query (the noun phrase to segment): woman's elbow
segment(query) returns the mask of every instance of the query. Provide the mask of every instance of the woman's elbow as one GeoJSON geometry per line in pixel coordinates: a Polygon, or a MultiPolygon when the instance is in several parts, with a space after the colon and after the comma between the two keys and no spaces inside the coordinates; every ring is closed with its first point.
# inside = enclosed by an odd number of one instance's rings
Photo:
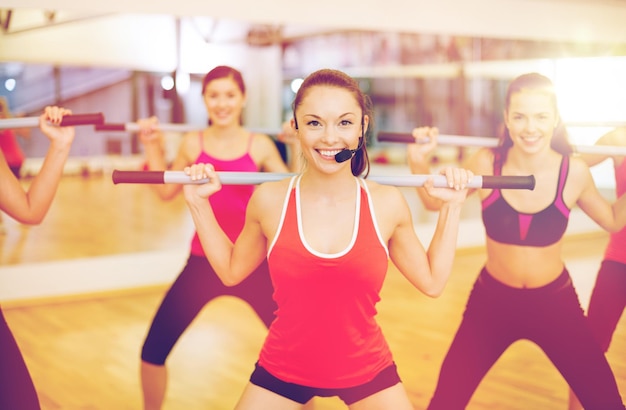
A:
{"type": "Polygon", "coordinates": [[[429,292],[424,292],[425,295],[431,298],[435,299],[439,297],[442,293],[442,291],[427,291],[429,292]]]}
{"type": "Polygon", "coordinates": [[[609,233],[616,233],[624,229],[624,225],[617,220],[615,220],[611,223],[601,223],[600,225],[603,229],[609,233]]]}
{"type": "Polygon", "coordinates": [[[241,283],[241,280],[236,279],[232,278],[221,278],[222,283],[227,287],[233,287],[241,283]]]}
{"type": "Polygon", "coordinates": [[[423,208],[428,211],[438,211],[441,209],[442,203],[441,201],[431,197],[427,195],[423,196],[420,196],[420,198],[423,208]]]}
{"type": "Polygon", "coordinates": [[[39,225],[43,222],[45,216],[45,212],[44,214],[28,215],[18,215],[12,216],[15,220],[21,224],[26,225],[34,226],[39,225]]]}
{"type": "Polygon", "coordinates": [[[424,208],[428,211],[439,211],[441,208],[441,203],[437,202],[438,203],[428,202],[424,202],[424,208]]]}
{"type": "Polygon", "coordinates": [[[614,226],[608,226],[603,228],[609,233],[616,233],[622,230],[623,228],[624,227],[614,226]]]}
{"type": "Polygon", "coordinates": [[[434,299],[437,298],[442,295],[444,288],[444,286],[436,285],[434,285],[427,288],[422,289],[422,292],[427,296],[434,299]]]}
{"type": "Polygon", "coordinates": [[[218,274],[219,277],[223,284],[227,287],[233,287],[241,283],[243,279],[241,276],[237,275],[233,275],[233,274],[229,272],[229,273],[218,274]]]}
{"type": "Polygon", "coordinates": [[[170,201],[176,197],[177,196],[176,193],[167,193],[159,191],[157,191],[157,194],[159,198],[163,201],[170,201]]]}

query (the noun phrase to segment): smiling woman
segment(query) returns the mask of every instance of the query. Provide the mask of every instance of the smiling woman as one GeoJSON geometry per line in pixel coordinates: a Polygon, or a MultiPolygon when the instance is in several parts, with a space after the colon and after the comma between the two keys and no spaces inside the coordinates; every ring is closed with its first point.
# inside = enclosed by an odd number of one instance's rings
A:
{"type": "MultiPolygon", "coordinates": [[[[185,184],[183,190],[205,254],[221,281],[229,287],[244,282],[267,257],[277,307],[276,319],[272,322],[250,380],[237,405],[237,409],[299,409],[316,397],[339,397],[348,407],[412,409],[389,347],[376,320],[376,308],[390,259],[416,288],[427,296],[440,296],[451,270],[461,209],[472,174],[462,169],[446,168],[442,173],[448,179],[445,187],[435,188],[431,179],[424,185],[430,195],[443,203],[430,247],[426,250],[416,235],[408,206],[397,187],[384,186],[360,177],[370,168],[365,140],[371,116],[371,102],[354,79],[339,70],[320,69],[307,76],[295,96],[291,124],[299,142],[306,164],[301,174],[260,185],[251,197],[241,234],[234,239],[227,237],[216,217],[218,210],[207,201],[224,190],[214,165],[198,163],[184,169],[192,180],[207,180],[201,184],[185,184]],[[346,158],[336,156],[347,151],[346,158]]],[[[433,135],[437,130],[423,130],[433,135]]]]}
{"type": "MultiPolygon", "coordinates": [[[[482,217],[485,229],[487,258],[469,297],[463,318],[442,365],[437,387],[428,408],[432,410],[465,408],[488,371],[511,344],[522,339],[530,340],[541,348],[558,369],[586,408],[597,409],[624,409],[612,370],[588,326],[569,272],[561,256],[563,239],[572,209],[577,205],[603,228],[612,233],[626,226],[626,196],[622,195],[614,204],[601,196],[592,180],[588,165],[573,155],[559,112],[553,82],[539,73],[526,73],[514,79],[507,89],[503,114],[505,129],[498,147],[480,149],[467,160],[467,166],[477,173],[499,175],[533,174],[538,179],[534,191],[515,191],[482,189],[477,191],[482,204],[482,217]]],[[[421,159],[423,169],[427,156],[435,147],[436,141],[426,144],[409,146],[409,156],[421,159]]],[[[421,199],[435,209],[437,204],[420,191],[421,199]]]]}
{"type": "MultiPolygon", "coordinates": [[[[222,171],[257,172],[261,171],[286,172],[288,168],[269,136],[250,131],[242,126],[242,112],[247,100],[246,86],[241,71],[229,66],[216,66],[203,77],[201,95],[210,124],[201,130],[188,132],[183,135],[177,154],[170,164],[164,156],[163,135],[156,117],[139,120],[139,137],[146,154],[146,167],[150,170],[180,170],[195,163],[209,162],[222,171]]],[[[144,398],[144,409],[160,409],[165,399],[167,380],[166,360],[177,341],[205,305],[217,298],[226,295],[238,297],[248,303],[267,327],[274,318],[275,304],[272,298],[273,291],[266,264],[262,263],[250,278],[238,286],[230,288],[221,283],[213,267],[205,257],[205,252],[197,234],[193,235],[187,262],[163,300],[155,315],[142,348],[141,359],[141,379],[144,398]]],[[[248,184],[228,187],[210,199],[222,227],[231,239],[237,238],[241,231],[248,202],[255,186],[248,184]]],[[[155,185],[154,190],[162,200],[171,200],[183,191],[180,185],[155,185]]]]}

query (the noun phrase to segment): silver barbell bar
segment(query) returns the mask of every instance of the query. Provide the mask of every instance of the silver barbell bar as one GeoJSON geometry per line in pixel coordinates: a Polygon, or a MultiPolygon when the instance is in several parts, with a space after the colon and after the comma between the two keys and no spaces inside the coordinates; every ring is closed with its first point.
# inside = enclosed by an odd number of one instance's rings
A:
{"type": "Polygon", "coordinates": [[[566,121],[564,123],[566,127],[600,127],[615,128],[622,127],[626,126],[626,121],[566,121]]]}
{"type": "MultiPolygon", "coordinates": [[[[444,145],[449,145],[463,147],[486,147],[490,148],[497,147],[499,143],[499,138],[450,135],[439,135],[437,138],[439,144],[444,145]]],[[[574,145],[573,148],[575,152],[583,154],[591,154],[615,156],[626,156],[626,147],[622,146],[583,145],[574,145]]],[[[377,138],[379,142],[416,143],[416,141],[412,134],[408,133],[390,132],[379,132],[377,138]]]]}
{"type": "MultiPolygon", "coordinates": [[[[95,113],[91,114],[79,114],[65,115],[61,121],[60,126],[94,125],[97,126],[104,123],[104,117],[102,113],[95,113]]],[[[0,120],[0,129],[34,128],[39,126],[39,117],[33,117],[5,118],[0,120]]]]}
{"type": "MultiPolygon", "coordinates": [[[[110,131],[133,132],[139,132],[140,130],[139,124],[132,122],[128,122],[126,123],[108,123],[100,124],[95,127],[96,131],[110,131]]],[[[201,129],[206,128],[201,125],[191,124],[167,123],[159,123],[157,129],[166,132],[172,132],[183,133],[203,130],[201,129]]],[[[248,128],[251,132],[272,135],[278,135],[282,131],[278,129],[266,128],[254,128],[248,128]]]]}
{"type": "MultiPolygon", "coordinates": [[[[208,182],[208,179],[193,180],[182,171],[130,171],[114,170],[112,174],[113,184],[126,183],[153,184],[202,184],[208,182]]],[[[533,175],[527,176],[474,176],[468,185],[469,188],[503,189],[524,189],[533,190],[535,185],[535,179],[533,175]]],[[[225,185],[254,185],[266,182],[277,181],[296,175],[292,173],[246,172],[217,172],[220,182],[225,185]]],[[[400,187],[416,187],[423,186],[428,179],[432,177],[435,187],[448,187],[446,177],[442,175],[369,175],[367,179],[386,185],[392,185],[400,187]]]]}

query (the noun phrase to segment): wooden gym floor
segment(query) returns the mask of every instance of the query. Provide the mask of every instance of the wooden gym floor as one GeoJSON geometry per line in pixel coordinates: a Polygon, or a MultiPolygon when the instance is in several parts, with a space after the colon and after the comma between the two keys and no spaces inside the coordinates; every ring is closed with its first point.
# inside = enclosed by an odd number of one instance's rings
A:
{"type": "MultiPolygon", "coordinates": [[[[153,314],[168,287],[164,285],[54,299],[25,301],[4,306],[5,315],[25,357],[45,410],[139,409],[141,405],[138,371],[140,348],[153,314]]],[[[147,186],[113,186],[108,177],[97,176],[64,178],[53,206],[42,226],[25,228],[4,216],[5,235],[0,235],[0,267],[90,257],[168,250],[188,243],[192,225],[181,197],[169,203],[160,202],[147,186]]],[[[170,383],[165,409],[232,409],[250,374],[266,331],[249,307],[239,300],[224,297],[207,306],[177,344],[169,359],[170,383]]],[[[458,250],[453,274],[444,294],[439,299],[430,299],[419,293],[391,266],[379,306],[379,321],[391,346],[402,377],[416,409],[424,409],[434,389],[440,364],[457,327],[473,282],[484,260],[482,248],[458,250]]],[[[469,410],[566,409],[567,387],[560,375],[537,346],[521,340],[508,349],[480,385],[469,406],[469,410]]],[[[585,306],[607,237],[603,232],[567,238],[564,255],[585,306]]],[[[622,396],[626,396],[626,319],[622,318],[608,357],[616,375],[622,396]]],[[[338,399],[316,399],[315,410],[345,409],[338,399]]]]}

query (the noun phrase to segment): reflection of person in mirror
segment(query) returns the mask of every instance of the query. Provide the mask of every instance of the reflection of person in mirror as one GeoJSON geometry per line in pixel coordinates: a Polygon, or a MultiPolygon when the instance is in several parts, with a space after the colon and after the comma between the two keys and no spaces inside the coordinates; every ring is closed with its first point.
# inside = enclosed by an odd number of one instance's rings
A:
{"type": "MultiPolygon", "coordinates": [[[[467,168],[479,175],[535,175],[536,185],[533,190],[478,189],[485,229],[487,258],[470,294],[461,322],[442,364],[437,386],[428,409],[454,410],[465,408],[484,377],[501,355],[515,342],[522,339],[530,340],[542,349],[588,409],[624,409],[615,378],[604,355],[589,328],[570,275],[562,259],[561,252],[571,208],[578,207],[607,231],[618,231],[626,225],[626,195],[612,203],[601,195],[585,162],[573,155],[565,127],[559,116],[554,88],[551,80],[541,74],[529,73],[518,77],[510,83],[506,94],[504,112],[505,131],[498,147],[480,149],[466,160],[467,168]]],[[[413,172],[428,172],[428,157],[438,142],[433,138],[428,144],[409,144],[408,151],[415,165],[413,172]]],[[[437,203],[418,187],[418,194],[428,209],[437,209],[437,203]]]]}
{"type": "MultiPolygon", "coordinates": [[[[603,256],[590,299],[587,311],[588,322],[596,339],[605,353],[608,351],[616,328],[626,306],[626,229],[621,230],[610,234],[610,239],[603,256]]],[[[626,194],[626,158],[622,156],[590,154],[585,154],[581,157],[592,167],[610,158],[613,164],[615,183],[615,192],[618,197],[626,194]]],[[[626,127],[614,129],[599,138],[595,145],[626,147],[626,127]]],[[[583,407],[570,389],[570,410],[579,410],[583,407]]]]}
{"type": "Polygon", "coordinates": [[[184,171],[193,179],[209,178],[209,183],[184,185],[184,195],[206,255],[221,280],[230,287],[245,281],[258,265],[267,261],[275,291],[274,295],[278,308],[248,383],[236,407],[240,410],[300,409],[315,397],[339,397],[349,408],[408,410],[413,409],[376,316],[378,303],[390,260],[416,289],[434,298],[442,293],[452,269],[461,210],[472,173],[462,169],[448,168],[442,171],[450,187],[434,188],[432,178],[425,183],[427,191],[443,203],[430,245],[426,250],[416,235],[410,210],[402,192],[396,187],[375,183],[364,178],[369,170],[366,135],[371,119],[371,102],[359,88],[358,82],[341,71],[323,69],[313,73],[304,80],[294,99],[292,127],[300,142],[305,167],[302,173],[278,181],[261,184],[254,192],[247,207],[243,229],[237,239],[228,238],[216,217],[217,210],[208,199],[224,190],[212,164],[195,164],[184,171]]]}
{"type": "MultiPolygon", "coordinates": [[[[220,171],[243,172],[257,172],[262,171],[282,173],[289,171],[274,142],[268,135],[251,132],[241,125],[242,114],[246,101],[246,87],[241,73],[232,67],[218,66],[207,73],[203,80],[202,95],[210,126],[202,130],[186,133],[171,164],[167,163],[163,142],[163,135],[156,117],[139,120],[139,137],[146,155],[146,168],[150,170],[180,170],[196,162],[210,162],[220,171]]],[[[140,376],[145,409],[160,409],[165,401],[168,377],[166,361],[179,338],[206,305],[220,296],[234,296],[248,303],[266,327],[274,320],[275,303],[272,297],[273,290],[266,263],[262,264],[247,280],[234,287],[227,287],[219,279],[204,255],[204,251],[197,234],[191,239],[190,252],[186,264],[164,297],[153,319],[142,348],[140,376]]],[[[232,185],[210,200],[216,208],[220,223],[229,237],[236,239],[243,225],[245,208],[255,187],[251,185],[232,185]]],[[[182,186],[173,183],[153,186],[162,200],[172,199],[182,192],[182,186]]],[[[299,155],[293,136],[285,135],[282,138],[289,148],[290,167],[297,167],[299,155]]]]}
{"type": "MultiPolygon", "coordinates": [[[[0,151],[3,153],[5,160],[13,174],[19,179],[21,176],[21,169],[25,159],[25,155],[17,139],[18,135],[23,138],[30,138],[30,128],[24,128],[14,129],[6,128],[4,129],[0,129],[0,151]]],[[[14,115],[11,113],[7,99],[3,96],[0,96],[0,120],[12,118],[14,115]]],[[[2,214],[0,211],[0,235],[6,232],[3,222],[2,214]]]]}
{"type": "MultiPolygon", "coordinates": [[[[3,153],[0,151],[0,210],[21,223],[26,224],[37,224],[42,221],[49,209],[59,184],[75,133],[74,127],[58,127],[63,117],[72,113],[68,110],[58,107],[46,107],[43,114],[39,117],[39,127],[46,137],[51,141],[41,168],[26,191],[9,167],[3,153]]],[[[0,409],[36,410],[40,408],[38,397],[23,357],[0,308],[0,409]]]]}

